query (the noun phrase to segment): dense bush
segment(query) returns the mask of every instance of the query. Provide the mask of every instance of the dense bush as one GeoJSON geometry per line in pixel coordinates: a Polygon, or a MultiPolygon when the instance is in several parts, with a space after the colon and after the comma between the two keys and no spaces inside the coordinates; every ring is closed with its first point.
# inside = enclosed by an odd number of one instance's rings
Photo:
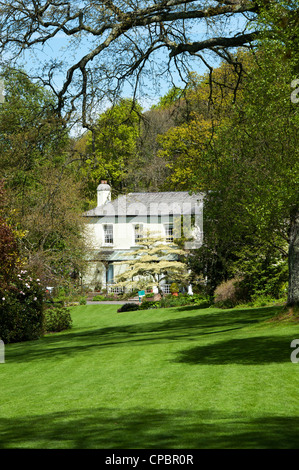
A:
{"type": "Polygon", "coordinates": [[[106,299],[107,298],[103,295],[98,294],[98,295],[95,296],[90,300],[95,301],[105,301],[106,299]]]}
{"type": "Polygon", "coordinates": [[[242,289],[240,285],[241,280],[236,278],[223,282],[215,289],[214,296],[214,302],[216,306],[223,308],[232,308],[238,304],[242,300],[243,294],[242,289]]]}
{"type": "Polygon", "coordinates": [[[254,301],[255,298],[261,297],[265,297],[277,299],[287,294],[288,278],[288,265],[287,260],[273,260],[271,265],[270,263],[265,266],[258,262],[254,269],[248,269],[244,275],[240,285],[248,293],[247,297],[248,301],[254,301]]]}
{"type": "Polygon", "coordinates": [[[37,339],[42,335],[43,329],[43,292],[38,279],[34,279],[26,270],[20,270],[20,273],[15,273],[6,286],[0,288],[0,337],[5,343],[9,343],[37,339]]]}
{"type": "Polygon", "coordinates": [[[211,302],[209,298],[203,295],[199,294],[190,295],[188,294],[179,294],[179,296],[175,297],[177,296],[168,295],[164,297],[159,301],[160,307],[166,307],[185,306],[193,304],[193,305],[197,305],[198,307],[205,308],[210,306],[211,302]]]}
{"type": "Polygon", "coordinates": [[[124,304],[116,311],[121,312],[132,311],[137,310],[139,309],[139,305],[136,303],[127,303],[125,304],[124,304]]]}
{"type": "Polygon", "coordinates": [[[70,329],[72,325],[72,321],[69,308],[65,307],[52,307],[54,308],[49,308],[45,310],[44,315],[44,330],[47,332],[59,332],[68,329],[70,329]]]}
{"type": "Polygon", "coordinates": [[[139,307],[140,310],[143,310],[155,308],[159,308],[160,306],[160,301],[152,301],[146,300],[142,302],[139,307]]]}

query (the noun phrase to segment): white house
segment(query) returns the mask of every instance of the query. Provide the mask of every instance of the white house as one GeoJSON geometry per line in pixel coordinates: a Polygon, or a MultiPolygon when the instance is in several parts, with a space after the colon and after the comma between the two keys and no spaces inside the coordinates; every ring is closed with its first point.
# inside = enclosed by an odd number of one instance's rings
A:
{"type": "Polygon", "coordinates": [[[117,199],[111,200],[111,187],[103,180],[97,189],[97,207],[85,213],[86,223],[86,235],[92,243],[92,249],[90,253],[88,270],[82,282],[92,288],[113,290],[114,279],[125,267],[116,262],[128,260],[128,255],[136,249],[136,245],[142,236],[142,232],[152,232],[164,237],[169,243],[183,235],[188,238],[192,232],[193,240],[187,243],[186,248],[190,249],[200,247],[203,230],[202,218],[203,204],[203,194],[190,194],[186,192],[147,192],[131,193],[119,196],[117,199]]]}

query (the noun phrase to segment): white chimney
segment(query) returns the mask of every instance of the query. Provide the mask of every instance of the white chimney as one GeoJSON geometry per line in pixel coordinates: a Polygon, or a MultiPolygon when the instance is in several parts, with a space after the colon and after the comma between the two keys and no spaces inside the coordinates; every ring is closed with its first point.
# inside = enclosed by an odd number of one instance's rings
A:
{"type": "Polygon", "coordinates": [[[99,185],[97,188],[97,205],[98,207],[103,205],[111,200],[111,187],[106,183],[108,182],[103,180],[99,185]]]}

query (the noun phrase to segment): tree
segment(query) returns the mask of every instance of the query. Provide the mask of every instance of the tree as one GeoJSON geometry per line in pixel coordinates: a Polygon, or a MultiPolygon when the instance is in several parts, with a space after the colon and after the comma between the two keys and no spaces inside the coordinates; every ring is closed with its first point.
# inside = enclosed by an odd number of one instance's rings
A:
{"type": "Polygon", "coordinates": [[[9,51],[9,60],[18,59],[24,50],[33,50],[39,46],[47,44],[60,34],[71,40],[68,46],[68,58],[72,47],[76,54],[81,50],[83,54],[64,67],[67,71],[61,88],[58,92],[55,84],[56,72],[62,70],[62,59],[56,57],[47,65],[41,78],[56,93],[59,111],[65,106],[67,113],[72,113],[80,102],[82,109],[83,126],[88,126],[93,122],[92,115],[96,102],[114,98],[126,81],[131,85],[135,97],[143,77],[155,70],[155,76],[168,74],[170,79],[174,79],[173,73],[177,72],[183,79],[188,60],[193,58],[211,68],[204,53],[206,51],[219,57],[231,60],[229,49],[251,44],[259,34],[258,30],[250,30],[251,23],[259,15],[263,8],[280,1],[264,0],[236,0],[208,1],[182,0],[153,0],[149,2],[144,0],[111,0],[74,2],[59,0],[54,4],[48,0],[21,2],[4,0],[1,4],[1,46],[0,51],[3,57],[9,51]],[[242,19],[238,30],[232,33],[230,19],[242,19]]]}
{"type": "Polygon", "coordinates": [[[223,181],[226,176],[226,185],[233,191],[235,208],[241,215],[239,221],[253,227],[260,238],[271,244],[278,235],[288,248],[289,275],[288,296],[288,305],[299,305],[299,258],[298,213],[299,209],[298,188],[299,162],[298,153],[298,135],[299,131],[298,110],[290,98],[290,85],[298,70],[298,59],[290,48],[295,42],[291,39],[298,37],[298,21],[294,19],[290,9],[285,18],[289,28],[276,23],[276,10],[268,12],[264,20],[266,25],[272,20],[276,26],[276,42],[269,41],[267,37],[260,43],[260,56],[255,67],[250,72],[243,103],[235,111],[235,117],[218,140],[218,160],[221,151],[221,162],[220,169],[223,181]]]}
{"type": "Polygon", "coordinates": [[[29,79],[24,71],[5,68],[0,72],[0,78],[5,82],[5,100],[0,106],[0,140],[1,164],[2,175],[7,177],[13,173],[19,175],[18,185],[21,179],[25,180],[21,175],[37,169],[46,164],[54,167],[63,161],[68,135],[63,122],[54,112],[55,100],[54,95],[38,84],[29,79]]]}
{"type": "Polygon", "coordinates": [[[242,92],[246,75],[246,70],[250,69],[252,60],[248,54],[239,50],[235,56],[236,63],[243,64],[240,68],[243,72],[242,76],[236,75],[234,65],[223,62],[218,68],[214,69],[212,78],[207,74],[200,76],[195,73],[191,73],[184,93],[179,97],[180,107],[179,117],[174,125],[166,132],[158,136],[160,147],[158,155],[167,162],[167,166],[170,170],[166,182],[168,189],[174,190],[178,188],[185,190],[193,187],[199,189],[209,165],[208,177],[217,178],[217,162],[209,155],[209,149],[217,138],[217,134],[224,125],[229,122],[233,114],[233,110],[237,91],[238,93],[238,100],[242,100],[242,92]]]}
{"type": "Polygon", "coordinates": [[[298,109],[291,99],[291,85],[299,69],[298,59],[293,48],[298,36],[298,19],[294,11],[298,8],[298,1],[290,2],[273,2],[260,18],[261,39],[249,57],[249,67],[237,100],[233,100],[221,109],[218,122],[213,126],[206,120],[210,134],[202,135],[202,117],[195,114],[191,122],[170,131],[163,139],[164,149],[175,163],[174,170],[182,183],[191,182],[195,190],[206,190],[204,232],[206,241],[200,251],[207,263],[200,268],[214,276],[220,272],[224,278],[232,274],[233,270],[249,275],[249,262],[255,249],[256,265],[270,273],[271,263],[282,263],[282,273],[284,260],[288,257],[289,271],[288,305],[297,305],[299,301],[298,210],[298,109]],[[186,169],[192,177],[187,179],[186,169]]]}
{"type": "Polygon", "coordinates": [[[17,243],[16,235],[5,219],[4,217],[3,204],[6,196],[3,182],[0,181],[0,284],[3,288],[7,286],[10,280],[13,276],[16,268],[20,262],[18,242],[17,243]]]}
{"type": "Polygon", "coordinates": [[[85,149],[83,150],[85,157],[79,171],[79,177],[84,178],[86,187],[86,196],[91,198],[95,195],[98,182],[102,179],[107,179],[111,185],[114,191],[119,192],[130,188],[134,171],[135,163],[137,159],[137,142],[139,138],[140,130],[141,106],[129,99],[120,99],[115,105],[107,109],[104,113],[99,116],[94,130],[82,138],[85,140],[85,149]]]}
{"type": "Polygon", "coordinates": [[[165,182],[171,171],[167,168],[167,161],[159,156],[160,145],[158,141],[158,137],[164,134],[175,123],[175,112],[171,107],[163,109],[156,107],[143,113],[141,117],[139,137],[137,143],[137,147],[138,151],[136,157],[131,163],[128,168],[128,179],[132,188],[136,191],[155,191],[164,190],[165,182]]]}
{"type": "Polygon", "coordinates": [[[188,269],[184,259],[187,253],[174,244],[165,243],[165,239],[155,234],[146,233],[138,244],[141,245],[132,253],[130,253],[130,259],[117,264],[126,265],[127,269],[116,278],[116,285],[121,287],[134,288],[147,287],[147,288],[156,286],[160,294],[164,295],[161,284],[162,281],[169,280],[185,284],[188,280],[188,269]]]}
{"type": "Polygon", "coordinates": [[[72,158],[69,148],[69,137],[64,125],[54,111],[54,99],[52,94],[39,85],[30,81],[22,71],[13,71],[9,69],[3,71],[6,85],[5,102],[0,105],[0,148],[1,156],[0,167],[2,176],[5,182],[6,196],[2,203],[4,213],[16,229],[23,234],[18,239],[18,248],[27,265],[42,280],[44,285],[55,285],[70,279],[69,274],[77,272],[82,264],[83,254],[85,249],[82,234],[83,220],[81,214],[80,188],[74,179],[70,162],[72,158]]]}
{"type": "Polygon", "coordinates": [[[35,339],[42,335],[43,329],[43,292],[39,280],[35,279],[33,275],[24,269],[24,260],[19,249],[19,242],[22,234],[12,226],[5,217],[5,213],[4,208],[7,196],[4,187],[3,182],[0,182],[0,337],[5,343],[35,339]]]}

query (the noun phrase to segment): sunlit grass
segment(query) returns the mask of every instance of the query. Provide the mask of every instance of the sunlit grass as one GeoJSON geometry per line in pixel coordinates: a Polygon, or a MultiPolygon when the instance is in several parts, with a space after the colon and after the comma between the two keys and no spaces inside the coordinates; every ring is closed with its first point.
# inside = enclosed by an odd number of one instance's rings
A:
{"type": "Polygon", "coordinates": [[[73,328],[66,332],[48,335],[38,341],[6,345],[6,363],[0,365],[0,448],[7,448],[199,448],[298,448],[299,403],[298,399],[299,365],[290,361],[290,342],[299,336],[299,326],[295,323],[267,321],[279,310],[275,307],[270,308],[225,310],[186,308],[176,308],[118,313],[116,305],[78,306],[72,309],[73,328]]]}

